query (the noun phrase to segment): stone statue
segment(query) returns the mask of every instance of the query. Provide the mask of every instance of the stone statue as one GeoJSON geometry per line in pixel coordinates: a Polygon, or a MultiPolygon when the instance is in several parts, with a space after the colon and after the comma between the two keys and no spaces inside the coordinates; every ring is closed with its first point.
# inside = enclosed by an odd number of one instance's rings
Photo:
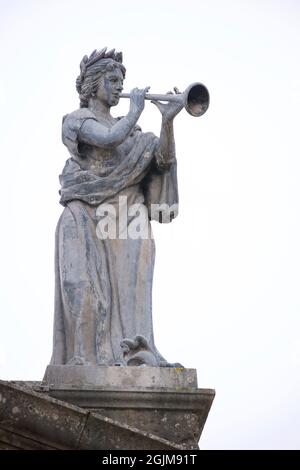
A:
{"type": "Polygon", "coordinates": [[[159,138],[151,133],[143,133],[137,122],[144,108],[144,99],[149,87],[142,89],[133,89],[130,94],[130,108],[127,116],[115,118],[110,113],[110,107],[118,105],[125,75],[125,68],[122,63],[122,54],[105,48],[82,58],[76,85],[80,100],[80,108],[63,117],[62,139],[71,156],[67,161],[60,177],[60,201],[64,208],[56,229],[55,276],[55,308],[52,365],[132,365],[171,366],[161,355],[154,345],[152,318],[152,287],[155,252],[155,247],[150,224],[151,218],[160,222],[170,222],[177,214],[178,195],[173,120],[183,107],[181,102],[155,103],[162,115],[161,133],[159,138]]]}

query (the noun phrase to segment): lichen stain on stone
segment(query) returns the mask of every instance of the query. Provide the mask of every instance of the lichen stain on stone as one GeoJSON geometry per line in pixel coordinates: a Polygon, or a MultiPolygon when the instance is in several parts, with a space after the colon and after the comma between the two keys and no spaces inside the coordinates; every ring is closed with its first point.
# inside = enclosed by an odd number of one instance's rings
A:
{"type": "Polygon", "coordinates": [[[12,413],[14,414],[16,414],[20,413],[20,409],[19,408],[15,406],[15,407],[12,408],[12,413]]]}
{"type": "Polygon", "coordinates": [[[7,401],[5,397],[3,397],[3,396],[0,392],[0,402],[5,403],[7,401]]]}

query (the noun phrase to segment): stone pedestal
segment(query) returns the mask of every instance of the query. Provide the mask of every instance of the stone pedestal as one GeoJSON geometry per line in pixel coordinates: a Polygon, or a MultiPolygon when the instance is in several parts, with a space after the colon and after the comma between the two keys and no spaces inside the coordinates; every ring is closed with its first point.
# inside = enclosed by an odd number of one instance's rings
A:
{"type": "Polygon", "coordinates": [[[215,394],[214,390],[197,388],[197,375],[194,369],[146,367],[66,366],[48,366],[43,382],[38,386],[40,391],[58,400],[70,403],[84,409],[110,419],[116,423],[127,426],[164,442],[175,449],[196,449],[215,394]]]}
{"type": "Polygon", "coordinates": [[[77,406],[50,397],[43,389],[40,382],[10,382],[0,381],[0,450],[121,450],[125,449],[132,450],[167,450],[182,449],[183,447],[146,432],[77,406]]]}
{"type": "Polygon", "coordinates": [[[73,366],[66,365],[56,366],[49,365],[46,370],[43,382],[46,386],[53,388],[67,385],[78,388],[82,387],[93,386],[104,388],[109,388],[124,389],[128,388],[133,389],[158,389],[165,388],[177,390],[182,389],[193,390],[197,389],[197,374],[195,369],[175,368],[140,366],[123,367],[95,366],[85,366],[81,365],[73,366]]]}

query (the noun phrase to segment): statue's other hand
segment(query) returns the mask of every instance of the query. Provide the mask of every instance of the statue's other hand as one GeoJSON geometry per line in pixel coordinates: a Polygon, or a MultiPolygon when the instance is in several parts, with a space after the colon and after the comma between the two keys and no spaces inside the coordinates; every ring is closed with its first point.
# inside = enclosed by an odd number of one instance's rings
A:
{"type": "MultiPolygon", "coordinates": [[[[164,103],[159,101],[151,101],[151,103],[155,104],[157,108],[158,108],[162,115],[164,120],[168,121],[174,119],[174,118],[183,108],[183,101],[179,99],[177,103],[177,101],[164,103]]],[[[174,89],[175,94],[180,94],[181,93],[176,86],[174,89]]],[[[167,94],[174,94],[172,91],[168,91],[167,94]]]]}
{"type": "Polygon", "coordinates": [[[142,89],[136,88],[135,88],[131,90],[130,95],[130,111],[134,113],[141,114],[144,108],[145,102],[145,94],[149,91],[150,87],[148,86],[142,89]]]}

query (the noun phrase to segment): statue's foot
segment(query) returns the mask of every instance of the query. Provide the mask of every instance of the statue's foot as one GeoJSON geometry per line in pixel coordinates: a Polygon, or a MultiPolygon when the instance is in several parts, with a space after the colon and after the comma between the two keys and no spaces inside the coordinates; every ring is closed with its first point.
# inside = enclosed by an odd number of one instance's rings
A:
{"type": "Polygon", "coordinates": [[[84,357],[78,356],[74,356],[68,361],[67,365],[90,365],[90,363],[83,358],[84,357]]]}

